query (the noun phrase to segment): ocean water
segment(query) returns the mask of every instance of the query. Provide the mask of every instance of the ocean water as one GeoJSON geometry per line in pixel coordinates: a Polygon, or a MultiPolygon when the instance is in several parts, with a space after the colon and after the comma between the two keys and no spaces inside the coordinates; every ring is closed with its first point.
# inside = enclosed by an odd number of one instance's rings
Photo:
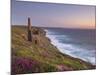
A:
{"type": "Polygon", "coordinates": [[[65,54],[66,54],[70,55],[76,58],[79,58],[83,60],[91,63],[95,65],[96,63],[96,32],[94,28],[94,30],[92,29],[74,29],[58,28],[45,28],[46,34],[47,34],[46,36],[50,38],[53,45],[55,45],[60,51],[61,52],[65,54]]]}

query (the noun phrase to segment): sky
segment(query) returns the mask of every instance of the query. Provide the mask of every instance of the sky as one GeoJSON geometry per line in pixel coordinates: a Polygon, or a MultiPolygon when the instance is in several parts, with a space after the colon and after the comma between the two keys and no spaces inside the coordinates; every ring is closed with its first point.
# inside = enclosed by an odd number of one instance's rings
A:
{"type": "Polygon", "coordinates": [[[48,3],[32,2],[16,1],[12,0],[11,7],[12,8],[11,13],[11,24],[14,25],[27,25],[27,20],[29,16],[31,19],[32,26],[45,27],[56,27],[69,28],[73,28],[88,29],[95,29],[95,9],[96,7],[92,5],[80,5],[66,4],[62,4],[48,3]]]}

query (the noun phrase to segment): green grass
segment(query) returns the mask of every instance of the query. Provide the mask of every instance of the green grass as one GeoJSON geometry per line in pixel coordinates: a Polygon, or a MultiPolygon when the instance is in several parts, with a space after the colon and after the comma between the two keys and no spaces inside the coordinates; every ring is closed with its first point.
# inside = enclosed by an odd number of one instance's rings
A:
{"type": "MultiPolygon", "coordinates": [[[[70,70],[81,70],[90,69],[94,69],[95,67],[89,63],[83,61],[79,59],[71,57],[67,55],[65,55],[59,52],[59,51],[56,47],[52,45],[50,41],[43,35],[32,35],[34,36],[39,40],[39,44],[34,44],[36,43],[27,41],[27,28],[24,26],[12,26],[12,57],[13,57],[12,61],[16,58],[18,57],[23,58],[32,58],[30,59],[35,60],[39,62],[40,62],[39,67],[36,67],[40,70],[37,72],[50,72],[61,71],[56,67],[59,65],[63,65],[68,68],[73,68],[70,70]],[[23,36],[24,34],[24,38],[23,36]]],[[[19,71],[17,72],[15,73],[23,73],[25,72],[23,71],[19,71]]],[[[30,72],[26,72],[24,73],[29,73],[30,72]]],[[[30,73],[33,72],[32,70],[30,73]]],[[[35,67],[31,68],[34,69],[34,68],[35,67]]],[[[14,73],[16,71],[12,72],[14,73]]],[[[42,31],[44,32],[43,29],[42,31]]],[[[13,69],[15,70],[17,69],[13,69]]],[[[39,31],[39,28],[38,29],[39,31]]]]}

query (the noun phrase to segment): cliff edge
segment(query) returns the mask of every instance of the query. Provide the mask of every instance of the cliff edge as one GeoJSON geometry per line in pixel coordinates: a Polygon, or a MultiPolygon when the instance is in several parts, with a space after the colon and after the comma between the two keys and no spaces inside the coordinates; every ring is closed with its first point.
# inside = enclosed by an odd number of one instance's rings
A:
{"type": "Polygon", "coordinates": [[[95,66],[89,63],[77,58],[72,57],[68,55],[63,54],[60,52],[59,51],[53,44],[52,46],[50,39],[46,37],[46,33],[43,29],[35,27],[32,27],[32,42],[28,41],[27,38],[27,28],[24,26],[12,26],[12,31],[11,31],[12,33],[11,38],[12,36],[11,43],[12,41],[11,46],[12,66],[11,64],[12,71],[11,69],[12,75],[16,74],[33,73],[50,72],[65,71],[82,70],[95,69],[95,66]]]}

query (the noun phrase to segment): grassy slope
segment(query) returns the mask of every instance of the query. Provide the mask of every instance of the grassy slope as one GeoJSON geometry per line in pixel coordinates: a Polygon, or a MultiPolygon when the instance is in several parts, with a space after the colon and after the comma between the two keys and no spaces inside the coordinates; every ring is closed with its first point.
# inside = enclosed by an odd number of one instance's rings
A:
{"type": "Polygon", "coordinates": [[[79,59],[71,57],[67,55],[65,55],[59,52],[59,50],[49,42],[51,41],[43,35],[34,35],[34,37],[40,41],[38,42],[40,43],[36,44],[33,42],[31,42],[27,41],[27,31],[26,27],[22,26],[21,27],[19,26],[12,26],[12,47],[11,45],[12,49],[12,71],[13,75],[15,73],[30,73],[34,72],[32,73],[41,72],[48,72],[61,71],[78,70],[94,69],[96,67],[94,66],[93,66],[89,63],[83,61],[79,59]]]}

